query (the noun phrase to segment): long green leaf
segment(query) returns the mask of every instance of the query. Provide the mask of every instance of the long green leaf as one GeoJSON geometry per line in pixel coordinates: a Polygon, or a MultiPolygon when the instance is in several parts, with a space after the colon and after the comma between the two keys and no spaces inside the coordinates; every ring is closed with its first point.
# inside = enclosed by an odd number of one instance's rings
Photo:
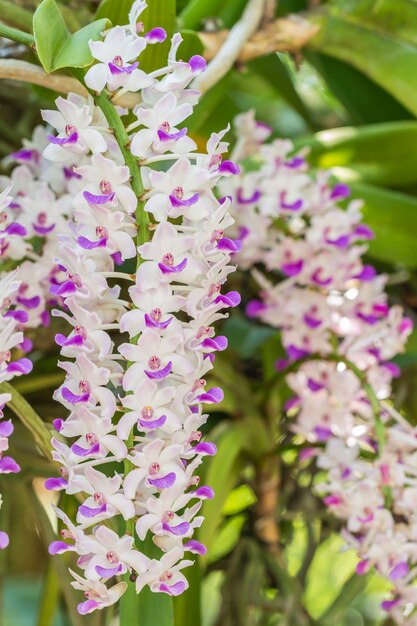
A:
{"type": "Polygon", "coordinates": [[[321,27],[318,33],[309,43],[307,47],[345,62],[351,65],[363,73],[393,96],[414,114],[417,114],[417,75],[415,71],[417,60],[417,47],[396,37],[355,21],[344,15],[325,14],[316,19],[321,27]]]}
{"type": "Polygon", "coordinates": [[[145,33],[155,27],[163,27],[167,33],[167,38],[164,43],[151,45],[141,54],[140,61],[140,66],[144,71],[149,72],[166,65],[168,52],[170,47],[170,40],[175,30],[176,16],[176,0],[148,0],[148,6],[140,18],[144,25],[145,33]]]}
{"type": "Polygon", "coordinates": [[[188,29],[197,29],[201,28],[204,19],[217,16],[220,9],[224,2],[224,0],[190,0],[179,16],[180,23],[181,27],[188,29]]]}
{"type": "Polygon", "coordinates": [[[194,565],[187,569],[186,575],[189,583],[189,589],[178,597],[174,598],[174,622],[175,626],[201,626],[202,622],[201,591],[201,573],[200,564],[197,558],[194,565]]]}
{"type": "Polygon", "coordinates": [[[37,618],[37,626],[53,626],[54,620],[58,607],[60,596],[60,580],[52,563],[53,562],[49,562],[44,579],[40,605],[37,618]]]}
{"type": "Polygon", "coordinates": [[[338,175],[344,175],[347,180],[351,179],[384,186],[393,186],[398,187],[411,185],[417,182],[417,121],[400,121],[357,127],[336,128],[318,133],[312,138],[303,139],[296,142],[296,146],[307,145],[311,150],[309,160],[314,167],[325,168],[338,168],[338,175]]]}
{"type": "Polygon", "coordinates": [[[8,407],[12,410],[25,426],[32,434],[35,442],[41,451],[47,458],[51,459],[51,432],[43,421],[26,400],[7,382],[0,383],[0,393],[6,393],[11,394],[11,401],[7,403],[8,407]]]}
{"type": "Polygon", "coordinates": [[[102,0],[96,12],[96,19],[108,18],[112,22],[113,26],[127,24],[128,18],[128,14],[132,5],[132,0],[102,0]]]}

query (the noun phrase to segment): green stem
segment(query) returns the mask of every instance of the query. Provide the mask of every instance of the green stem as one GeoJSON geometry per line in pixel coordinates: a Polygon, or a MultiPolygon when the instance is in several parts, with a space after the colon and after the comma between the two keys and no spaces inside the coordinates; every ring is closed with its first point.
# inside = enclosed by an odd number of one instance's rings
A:
{"type": "Polygon", "coordinates": [[[32,23],[33,17],[31,12],[12,2],[5,0],[0,0],[0,13],[4,21],[20,29],[30,32],[32,28],[32,23]]]}
{"type": "Polygon", "coordinates": [[[0,22],[0,36],[32,48],[34,45],[34,36],[18,29],[8,26],[0,22]]]}

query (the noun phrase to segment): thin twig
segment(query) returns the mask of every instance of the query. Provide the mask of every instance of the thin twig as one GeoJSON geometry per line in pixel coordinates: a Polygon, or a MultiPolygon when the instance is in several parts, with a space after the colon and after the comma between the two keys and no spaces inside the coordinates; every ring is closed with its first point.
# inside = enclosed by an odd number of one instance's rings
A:
{"type": "Polygon", "coordinates": [[[208,66],[206,71],[194,81],[194,86],[203,93],[207,91],[223,77],[233,66],[237,60],[245,44],[257,30],[261,22],[264,12],[265,4],[265,0],[250,0],[245,9],[241,18],[233,27],[230,31],[224,43],[208,66]]]}

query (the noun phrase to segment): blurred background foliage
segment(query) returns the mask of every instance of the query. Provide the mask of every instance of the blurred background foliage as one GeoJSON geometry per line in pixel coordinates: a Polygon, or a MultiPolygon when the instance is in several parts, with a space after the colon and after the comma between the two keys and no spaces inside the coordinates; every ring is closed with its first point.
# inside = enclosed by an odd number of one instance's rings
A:
{"type": "MultiPolygon", "coordinates": [[[[296,442],[288,437],[279,413],[287,392],[271,385],[271,367],[280,350],[276,333],[248,320],[239,312],[224,324],[231,345],[228,357],[216,357],[216,374],[226,391],[225,402],[209,423],[210,438],[218,444],[219,454],[205,467],[205,480],[215,488],[216,500],[205,504],[206,521],[199,536],[209,549],[208,557],[192,568],[190,592],[175,600],[176,626],[374,626],[385,624],[379,606],[384,587],[378,577],[356,577],[354,554],[343,552],[337,522],[326,513],[312,489],[319,478],[296,461],[296,442]]],[[[212,130],[223,128],[237,113],[253,108],[258,118],[272,126],[275,137],[287,137],[310,150],[308,158],[314,167],[334,168],[335,177],[351,184],[353,195],[364,199],[364,217],[377,234],[369,249],[369,259],[379,270],[388,272],[391,300],[399,302],[415,317],[417,295],[417,0],[281,0],[267,2],[270,23],[290,17],[315,25],[317,32],[299,51],[272,53],[237,65],[202,98],[190,123],[193,135],[201,145],[212,130]]],[[[49,462],[41,456],[29,434],[19,425],[11,449],[23,471],[21,475],[0,480],[0,491],[5,493],[5,504],[1,511],[1,527],[11,531],[11,548],[0,554],[2,581],[2,626],[103,626],[112,622],[110,613],[76,618],[72,594],[61,592],[66,574],[62,556],[48,565],[45,546],[53,532],[41,479],[51,473],[49,462]]],[[[2,80],[0,91],[0,156],[14,151],[40,120],[39,107],[50,107],[56,95],[48,89],[2,80]]],[[[248,0],[177,0],[175,26],[187,34],[185,54],[203,50],[198,33],[212,33],[233,27],[248,0]]],[[[15,385],[49,424],[60,409],[49,399],[57,379],[53,332],[49,329],[37,332],[34,374],[15,385]]],[[[59,2],[69,26],[73,31],[90,22],[94,15],[124,22],[131,0],[70,0],[59,2]]],[[[397,359],[404,372],[396,387],[396,402],[412,422],[417,421],[417,335],[412,336],[406,353],[397,359]]],[[[0,20],[29,32],[36,0],[0,0],[0,20]]],[[[0,56],[36,60],[25,48],[3,41],[0,56]]],[[[176,4],[170,0],[149,0],[160,17],[176,4]]],[[[249,278],[241,275],[235,280],[248,296],[253,286],[249,278]]]]}

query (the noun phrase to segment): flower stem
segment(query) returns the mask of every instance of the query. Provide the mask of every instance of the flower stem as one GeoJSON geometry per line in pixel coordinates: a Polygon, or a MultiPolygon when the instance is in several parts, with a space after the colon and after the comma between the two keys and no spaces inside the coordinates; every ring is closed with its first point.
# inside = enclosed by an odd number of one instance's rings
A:
{"type": "Polygon", "coordinates": [[[18,29],[8,26],[0,22],[0,36],[32,48],[34,47],[35,41],[33,35],[27,33],[18,29]]]}

